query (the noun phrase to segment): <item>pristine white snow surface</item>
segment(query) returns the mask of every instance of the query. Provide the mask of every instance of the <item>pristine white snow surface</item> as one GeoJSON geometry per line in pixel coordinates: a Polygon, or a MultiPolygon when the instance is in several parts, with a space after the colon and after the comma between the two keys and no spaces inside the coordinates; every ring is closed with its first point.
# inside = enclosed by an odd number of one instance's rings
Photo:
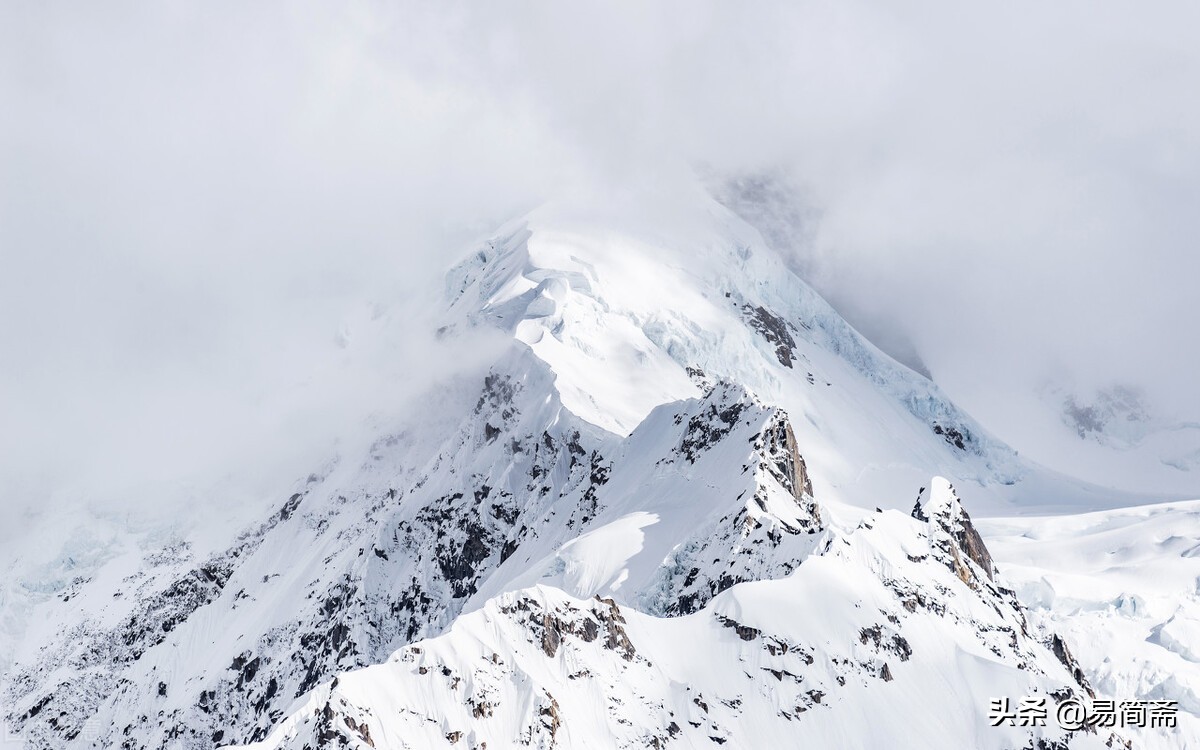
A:
{"type": "Polygon", "coordinates": [[[1170,739],[1150,733],[1143,737],[1132,734],[1140,747],[1183,747],[1200,745],[1200,604],[1200,500],[1048,518],[988,519],[978,523],[1004,573],[1035,618],[1065,636],[1081,662],[1087,665],[1094,687],[1103,694],[1121,697],[1142,696],[1179,701],[1185,731],[1170,739]]]}

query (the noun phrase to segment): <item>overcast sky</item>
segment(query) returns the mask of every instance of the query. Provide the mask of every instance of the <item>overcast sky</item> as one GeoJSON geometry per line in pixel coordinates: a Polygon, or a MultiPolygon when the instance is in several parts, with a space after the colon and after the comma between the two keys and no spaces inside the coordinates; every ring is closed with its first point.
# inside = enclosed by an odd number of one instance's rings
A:
{"type": "Polygon", "coordinates": [[[1002,436],[1021,442],[1021,422],[1011,404],[1049,374],[1091,389],[1122,381],[1141,384],[1165,415],[1200,416],[1196,238],[1200,235],[1200,7],[1193,3],[905,3],[818,2],[549,4],[267,3],[39,3],[13,0],[0,6],[0,487],[10,503],[70,486],[119,495],[138,481],[200,474],[249,455],[286,473],[327,448],[327,439],[382,401],[364,380],[398,368],[436,378],[440,356],[425,341],[398,336],[386,360],[345,364],[334,357],[339,326],[377,302],[411,306],[414,316],[437,273],[476,236],[549,198],[573,191],[669,184],[695,174],[783,174],[807,205],[791,251],[821,289],[865,329],[910,338],[939,382],[1002,436]],[[275,457],[265,450],[283,430],[293,439],[275,457]],[[335,362],[314,374],[313,361],[335,362]]]}

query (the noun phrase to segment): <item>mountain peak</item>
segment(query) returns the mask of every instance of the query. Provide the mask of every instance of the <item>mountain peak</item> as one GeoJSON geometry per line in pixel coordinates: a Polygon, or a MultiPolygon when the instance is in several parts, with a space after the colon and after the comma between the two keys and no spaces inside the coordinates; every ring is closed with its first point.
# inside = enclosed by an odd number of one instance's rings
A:
{"type": "Polygon", "coordinates": [[[975,570],[964,564],[959,552],[970,560],[992,581],[994,574],[994,565],[991,555],[963,506],[952,484],[944,477],[937,476],[932,479],[929,489],[922,488],[912,512],[913,517],[929,524],[932,538],[940,542],[943,552],[950,554],[950,566],[965,582],[975,577],[975,570]]]}
{"type": "Polygon", "coordinates": [[[945,397],[935,385],[886,356],[858,333],[764,243],[756,231],[724,207],[706,197],[655,221],[640,213],[603,214],[604,220],[559,206],[536,211],[498,232],[447,273],[447,331],[469,326],[497,327],[534,352],[555,374],[555,389],[565,406],[581,418],[619,436],[631,433],[657,405],[694,397],[719,380],[739,383],[812,427],[796,437],[800,450],[837,488],[842,500],[865,506],[876,505],[883,486],[855,467],[908,464],[907,479],[943,471],[949,460],[958,476],[982,485],[1010,485],[1026,471],[1015,455],[945,397]],[[866,437],[877,431],[882,413],[890,428],[885,452],[866,437]],[[896,443],[911,447],[902,458],[895,455],[896,443]],[[839,444],[839,453],[830,455],[831,440],[839,444]]]}

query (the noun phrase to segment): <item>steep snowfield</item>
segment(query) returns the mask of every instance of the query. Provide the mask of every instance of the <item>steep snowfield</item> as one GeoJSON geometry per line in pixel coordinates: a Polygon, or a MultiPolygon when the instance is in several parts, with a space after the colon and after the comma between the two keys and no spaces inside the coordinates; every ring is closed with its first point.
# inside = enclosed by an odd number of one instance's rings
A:
{"type": "MultiPolygon", "coordinates": [[[[292,487],[281,487],[270,512],[224,537],[213,529],[101,527],[30,530],[45,554],[8,563],[0,593],[5,720],[32,747],[203,748],[265,742],[261,747],[318,747],[337,738],[393,748],[488,739],[488,745],[643,746],[648,742],[751,747],[801,736],[821,747],[1024,747],[1031,731],[986,726],[988,698],[1087,691],[1087,676],[1141,673],[1135,652],[1113,648],[1111,671],[1093,657],[1076,666],[1053,632],[1074,626],[1054,613],[1030,622],[960,508],[948,475],[976,516],[1076,512],[1147,503],[1149,498],[1115,494],[1028,463],[947,400],[936,386],[879,353],[764,247],[755,232],[707,198],[682,203],[664,215],[581,213],[569,207],[546,208],[502,230],[447,274],[441,336],[447,341],[496,327],[512,339],[485,377],[445,385],[471,392],[468,400],[431,399],[429,408],[347,449],[292,487]]],[[[1085,732],[1065,737],[1052,726],[1033,730],[1043,740],[1090,748],[1105,739],[1085,732]]],[[[1190,626],[1181,619],[1154,642],[1187,643],[1190,626]]],[[[1152,686],[1139,683],[1128,697],[1153,697],[1152,686]]]]}
{"type": "Polygon", "coordinates": [[[714,203],[703,203],[679,218],[687,230],[674,237],[661,227],[632,222],[623,233],[572,216],[568,210],[543,209],[517,224],[452,272],[448,284],[456,307],[472,320],[504,326],[553,368],[563,403],[582,418],[619,434],[628,433],[658,404],[697,395],[705,383],[720,378],[743,384],[765,401],[780,406],[793,415],[800,450],[820,471],[833,498],[865,506],[877,504],[897,487],[896,475],[906,470],[913,490],[947,459],[946,444],[957,447],[955,473],[983,484],[1012,482],[1024,472],[1010,450],[993,440],[926,380],[891,361],[851,329],[826,303],[763,247],[754,232],[714,203]]]}

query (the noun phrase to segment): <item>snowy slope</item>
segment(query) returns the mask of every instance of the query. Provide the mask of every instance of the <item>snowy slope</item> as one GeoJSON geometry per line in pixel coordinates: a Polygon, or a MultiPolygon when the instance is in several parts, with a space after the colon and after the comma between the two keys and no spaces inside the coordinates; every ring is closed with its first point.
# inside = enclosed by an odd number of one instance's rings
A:
{"type": "Polygon", "coordinates": [[[1012,482],[1024,472],[1010,450],[993,440],[925,379],[890,360],[856,332],[761,243],[756,233],[715,203],[703,202],[672,218],[687,230],[672,232],[649,220],[624,218],[619,231],[573,215],[568,209],[542,209],[509,229],[450,273],[449,293],[456,296],[455,308],[473,321],[502,325],[553,368],[563,403],[586,420],[617,433],[628,433],[658,404],[696,395],[707,380],[725,379],[742,384],[795,418],[800,450],[820,471],[837,499],[864,505],[877,504],[878,486],[895,487],[894,475],[907,468],[914,489],[950,457],[958,474],[981,484],[1012,482]]]}
{"type": "MultiPolygon", "coordinates": [[[[504,229],[447,274],[442,336],[448,340],[496,327],[512,340],[485,378],[445,386],[471,390],[469,401],[444,401],[334,458],[291,488],[281,488],[272,512],[219,544],[188,529],[117,529],[96,544],[57,529],[63,550],[48,567],[9,565],[0,602],[7,643],[3,688],[6,722],[33,747],[211,748],[230,744],[320,742],[330,679],[361,686],[354,705],[369,707],[375,687],[413,696],[402,724],[373,724],[371,731],[406,734],[428,724],[493,737],[489,747],[505,746],[542,714],[547,690],[581,734],[633,745],[670,726],[656,706],[687,707],[687,684],[739,704],[714,709],[715,735],[678,721],[680,739],[692,745],[714,735],[743,747],[811,724],[812,739],[852,747],[911,734],[914,714],[931,720],[908,746],[1021,745],[1027,736],[981,725],[990,691],[1085,691],[1053,636],[1058,621],[1027,625],[1021,604],[997,583],[946,482],[930,485],[931,475],[952,476],[976,514],[1108,508],[1147,499],[1120,497],[1027,463],[946,399],[934,385],[878,352],[763,246],[756,233],[711,200],[697,198],[663,215],[590,213],[563,206],[540,210],[504,229]],[[591,633],[602,614],[617,622],[639,657],[587,644],[578,667],[606,676],[596,688],[638,710],[585,717],[588,692],[563,693],[561,664],[538,664],[523,606],[591,633]],[[414,648],[438,650],[463,675],[479,640],[504,660],[482,675],[504,700],[503,720],[485,725],[461,703],[442,705],[390,661],[414,648]],[[739,626],[803,646],[814,664],[793,665],[785,706],[766,637],[743,638],[739,626]],[[954,697],[940,719],[914,703],[923,690],[954,697]],[[832,697],[793,726],[798,708],[810,689],[832,697]],[[912,659],[883,655],[895,635],[911,642],[912,659]],[[924,487],[928,520],[909,518],[913,497],[924,487]],[[894,700],[896,707],[868,728],[861,716],[894,700]],[[693,668],[701,653],[714,654],[712,669],[693,668]],[[765,666],[742,677],[740,659],[765,666]],[[639,670],[637,679],[616,680],[624,668],[639,670]]],[[[369,720],[338,708],[341,728],[369,720]]],[[[1095,736],[1078,735],[1070,746],[1091,746],[1095,736]]]]}
{"type": "Polygon", "coordinates": [[[1033,619],[1062,633],[1070,641],[1098,691],[1119,698],[1165,699],[1179,701],[1182,731],[1168,735],[1156,731],[1132,736],[1142,748],[1200,747],[1200,500],[1051,518],[983,520],[978,524],[1021,600],[1030,607],[1033,619]]]}
{"type": "Polygon", "coordinates": [[[343,747],[359,748],[510,747],[952,747],[1011,748],[1041,741],[1043,747],[1107,747],[1113,737],[1051,728],[991,727],[983,715],[990,697],[1001,695],[1085,695],[1088,689],[1072,676],[1073,663],[1060,661],[1029,626],[1012,594],[992,582],[993,571],[974,560],[984,548],[951,542],[953,534],[972,528],[947,481],[936,478],[921,522],[896,511],[874,512],[856,528],[831,532],[821,547],[786,579],[735,586],[695,615],[671,619],[649,617],[606,598],[578,599],[544,585],[503,595],[458,621],[445,636],[405,647],[386,664],[343,675],[313,692],[301,708],[255,750],[343,747]]]}
{"type": "Polygon", "coordinates": [[[587,505],[586,531],[572,538],[568,532],[548,539],[570,539],[538,560],[535,545],[524,545],[536,553],[515,555],[474,599],[483,602],[488,595],[539,581],[551,583],[578,597],[610,596],[653,612],[687,612],[703,606],[714,594],[737,582],[787,575],[813,547],[811,536],[822,527],[803,459],[798,455],[786,414],[765,406],[737,385],[719,384],[704,398],[665,405],[654,411],[621,445],[610,468],[608,481],[596,490],[594,505],[587,505]],[[521,571],[514,579],[505,575],[511,570],[521,571]]]}
{"type": "Polygon", "coordinates": [[[620,435],[630,432],[656,405],[694,396],[717,379],[736,382],[792,415],[798,445],[827,499],[854,505],[901,508],[928,476],[944,472],[971,486],[977,507],[990,513],[1089,510],[1146,502],[1144,496],[1101,489],[1024,461],[945,397],[936,385],[886,356],[857,332],[768,248],[754,229],[707,198],[681,202],[663,216],[631,210],[601,215],[569,205],[544,207],[504,229],[447,275],[447,296],[453,303],[447,331],[471,324],[498,326],[526,344],[553,369],[562,403],[583,419],[620,435]]]}
{"type": "MultiPolygon", "coordinates": [[[[835,295],[830,302],[854,307],[852,318],[888,354],[938,383],[939,376],[948,378],[945,384],[964,404],[981,403],[988,428],[1027,456],[1056,470],[1106,487],[1184,499],[1200,492],[1200,413],[1180,413],[1181,404],[1157,404],[1141,389],[1117,382],[1096,381],[1092,372],[1044,371],[1022,375],[1009,371],[1009,381],[1001,383],[993,377],[974,378],[970,372],[930,374],[915,338],[925,340],[930,332],[911,329],[903,310],[888,311],[871,303],[870,292],[832,281],[834,277],[859,276],[862,269],[836,269],[837,261],[821,255],[817,234],[822,220],[811,195],[781,172],[709,174],[709,188],[722,203],[761,232],[765,245],[781,251],[802,277],[824,278],[823,290],[835,295]]],[[[918,305],[941,298],[936,276],[911,285],[918,305]]],[[[1111,354],[1118,360],[1132,361],[1125,353],[1114,349],[1111,354]]],[[[1137,366],[1146,367],[1154,363],[1135,362],[1137,366]]],[[[947,304],[945,314],[955,314],[947,304]]]]}
{"type": "MultiPolygon", "coordinates": [[[[543,396],[546,369],[526,352],[508,363],[509,376],[489,375],[473,413],[421,471],[408,474],[362,466],[354,476],[363,484],[347,488],[337,471],[294,494],[273,517],[218,555],[199,563],[182,554],[168,563],[120,576],[108,570],[53,599],[42,611],[49,622],[70,623],[82,597],[87,615],[15,672],[11,693],[36,737],[81,732],[88,721],[101,716],[107,743],[119,732],[146,747],[177,738],[201,746],[236,738],[230,725],[242,724],[247,738],[264,734],[292,699],[310,690],[322,675],[383,660],[401,644],[446,628],[481,588],[505,589],[512,580],[551,571],[585,595],[625,587],[641,600],[670,600],[675,607],[695,608],[735,582],[788,573],[809,549],[820,520],[785,417],[734,385],[715,388],[707,398],[671,405],[626,441],[598,432],[543,396]],[[716,556],[693,574],[682,551],[677,562],[663,563],[675,540],[695,540],[691,553],[716,556]],[[628,552],[607,570],[588,538],[628,552]],[[657,484],[662,499],[633,512],[640,489],[657,484]],[[770,553],[748,560],[739,552],[759,544],[770,553]],[[654,530],[653,543],[643,545],[642,520],[654,530]],[[55,725],[35,721],[48,714],[55,725]]],[[[399,437],[395,445],[381,445],[380,462],[388,450],[411,456],[399,437]]]]}

